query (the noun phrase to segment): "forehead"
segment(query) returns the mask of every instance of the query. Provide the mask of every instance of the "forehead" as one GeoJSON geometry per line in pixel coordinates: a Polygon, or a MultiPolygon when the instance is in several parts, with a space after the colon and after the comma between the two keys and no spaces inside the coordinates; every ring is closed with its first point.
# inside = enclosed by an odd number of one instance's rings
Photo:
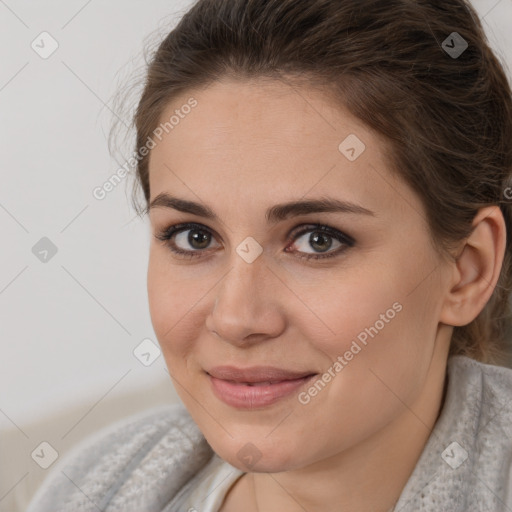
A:
{"type": "Polygon", "coordinates": [[[293,87],[278,81],[259,80],[255,81],[225,80],[200,90],[192,90],[175,99],[163,112],[159,122],[163,125],[175,116],[172,130],[168,126],[151,152],[149,168],[151,199],[161,192],[178,189],[191,198],[191,191],[224,197],[235,191],[246,191],[253,197],[267,198],[280,196],[283,200],[302,197],[307,194],[326,195],[337,191],[344,199],[362,203],[362,199],[372,204],[374,212],[393,196],[395,204],[400,197],[414,201],[409,190],[390,173],[386,166],[386,144],[381,137],[328,96],[315,89],[293,87]],[[193,108],[183,108],[192,98],[196,103],[193,108]]]}
{"type": "Polygon", "coordinates": [[[162,125],[183,107],[192,96],[198,103],[165,136],[174,148],[198,146],[204,152],[214,154],[220,151],[235,153],[245,151],[248,155],[258,151],[260,157],[280,155],[314,158],[326,153],[339,157],[338,145],[349,133],[354,133],[365,139],[367,145],[379,152],[382,141],[354,116],[319,90],[288,85],[276,80],[255,79],[251,80],[227,80],[216,82],[204,89],[192,91],[177,98],[163,111],[159,121],[162,125]]]}

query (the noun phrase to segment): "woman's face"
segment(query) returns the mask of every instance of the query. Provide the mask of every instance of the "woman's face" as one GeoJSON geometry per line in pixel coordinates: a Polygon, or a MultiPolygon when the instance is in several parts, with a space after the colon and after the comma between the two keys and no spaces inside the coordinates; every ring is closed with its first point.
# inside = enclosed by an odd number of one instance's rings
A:
{"type": "MultiPolygon", "coordinates": [[[[315,463],[369,439],[416,407],[443,374],[450,331],[439,324],[446,284],[446,268],[431,245],[423,208],[418,197],[386,168],[383,141],[354,117],[315,90],[293,89],[280,82],[223,81],[184,96],[170,105],[160,120],[164,123],[175,115],[173,125],[150,152],[150,203],[159,198],[150,211],[152,233],[148,275],[149,304],[152,322],[176,390],[213,449],[234,466],[269,472],[283,471],[315,463]],[[207,373],[225,364],[242,370],[265,365],[316,377],[299,380],[257,386],[219,382],[207,373]],[[334,201],[345,208],[321,210],[318,205],[286,207],[287,203],[334,201]],[[198,205],[193,214],[169,200],[163,194],[198,205]],[[166,240],[157,239],[171,226],[192,223],[166,240]],[[188,254],[174,254],[173,247],[188,254]]],[[[258,381],[272,381],[271,375],[261,374],[258,381]]]]}

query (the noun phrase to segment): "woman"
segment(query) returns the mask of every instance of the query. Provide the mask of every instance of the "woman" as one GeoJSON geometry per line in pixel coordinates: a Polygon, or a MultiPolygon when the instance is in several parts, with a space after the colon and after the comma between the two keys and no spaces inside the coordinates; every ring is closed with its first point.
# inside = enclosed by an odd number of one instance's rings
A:
{"type": "Polygon", "coordinates": [[[264,512],[285,511],[512,511],[512,370],[508,369],[511,272],[512,91],[502,68],[489,47],[475,11],[464,0],[436,1],[376,0],[199,0],[162,42],[149,65],[145,87],[135,115],[138,178],[151,224],[148,294],[152,322],[174,384],[184,405],[156,410],[114,425],[75,449],[34,499],[29,512],[49,510],[264,512]]]}

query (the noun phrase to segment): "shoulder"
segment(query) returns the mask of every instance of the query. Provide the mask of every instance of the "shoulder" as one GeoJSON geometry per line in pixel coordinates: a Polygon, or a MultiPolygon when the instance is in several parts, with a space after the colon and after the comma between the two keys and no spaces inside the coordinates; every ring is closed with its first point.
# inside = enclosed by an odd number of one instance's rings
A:
{"type": "Polygon", "coordinates": [[[32,500],[27,512],[82,512],[96,510],[120,511],[127,512],[136,511],[159,512],[191,477],[210,460],[213,452],[185,408],[179,404],[147,410],[119,421],[93,434],[77,445],[56,464],[32,500]]]}
{"type": "Polygon", "coordinates": [[[507,474],[507,483],[512,493],[512,369],[505,367],[482,363],[463,356],[456,356],[449,359],[448,378],[454,381],[451,391],[452,395],[452,402],[462,402],[457,408],[460,421],[467,422],[465,432],[470,453],[474,462],[474,470],[481,476],[498,474],[503,475],[507,474]]]}
{"type": "Polygon", "coordinates": [[[454,381],[451,391],[467,403],[478,407],[480,419],[480,423],[486,419],[491,420],[496,427],[508,429],[512,429],[512,400],[512,368],[483,363],[464,356],[453,356],[448,361],[447,376],[454,381]]]}
{"type": "Polygon", "coordinates": [[[512,508],[512,369],[505,367],[482,363],[465,356],[456,356],[449,359],[448,378],[453,379],[452,394],[452,410],[457,412],[452,418],[453,423],[459,423],[458,428],[452,430],[453,437],[450,442],[458,442],[458,445],[453,444],[443,452],[445,467],[453,475],[461,477],[462,484],[466,486],[467,507],[471,503],[480,510],[505,510],[504,506],[512,508]],[[454,469],[445,463],[456,462],[454,469]]]}
{"type": "Polygon", "coordinates": [[[447,363],[447,389],[443,407],[418,462],[397,503],[397,509],[436,512],[442,503],[444,510],[471,512],[484,511],[503,512],[512,508],[512,369],[483,363],[464,356],[451,356],[447,363]]]}

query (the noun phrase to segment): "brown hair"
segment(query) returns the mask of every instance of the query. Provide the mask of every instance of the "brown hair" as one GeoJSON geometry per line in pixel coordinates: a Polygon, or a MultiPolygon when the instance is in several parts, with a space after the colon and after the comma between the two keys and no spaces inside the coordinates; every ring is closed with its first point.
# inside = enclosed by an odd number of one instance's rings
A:
{"type": "MultiPolygon", "coordinates": [[[[471,223],[479,208],[495,204],[502,209],[507,228],[506,253],[498,283],[492,296],[476,319],[466,326],[455,327],[449,355],[462,354],[486,363],[506,364],[510,318],[509,297],[512,286],[512,212],[504,194],[512,173],[512,94],[504,69],[490,48],[478,16],[470,4],[462,0],[200,0],[193,5],[161,43],[149,63],[143,92],[134,116],[137,149],[143,147],[158,125],[163,111],[177,95],[209,84],[224,77],[277,79],[327,90],[354,115],[379,133],[388,143],[389,168],[400,176],[421,198],[425,207],[434,246],[445,256],[472,232],[471,223]],[[469,45],[459,56],[449,50],[463,49],[459,42],[469,45]]],[[[148,155],[138,158],[133,199],[138,185],[142,188],[147,205],[149,198],[148,155]]]]}

